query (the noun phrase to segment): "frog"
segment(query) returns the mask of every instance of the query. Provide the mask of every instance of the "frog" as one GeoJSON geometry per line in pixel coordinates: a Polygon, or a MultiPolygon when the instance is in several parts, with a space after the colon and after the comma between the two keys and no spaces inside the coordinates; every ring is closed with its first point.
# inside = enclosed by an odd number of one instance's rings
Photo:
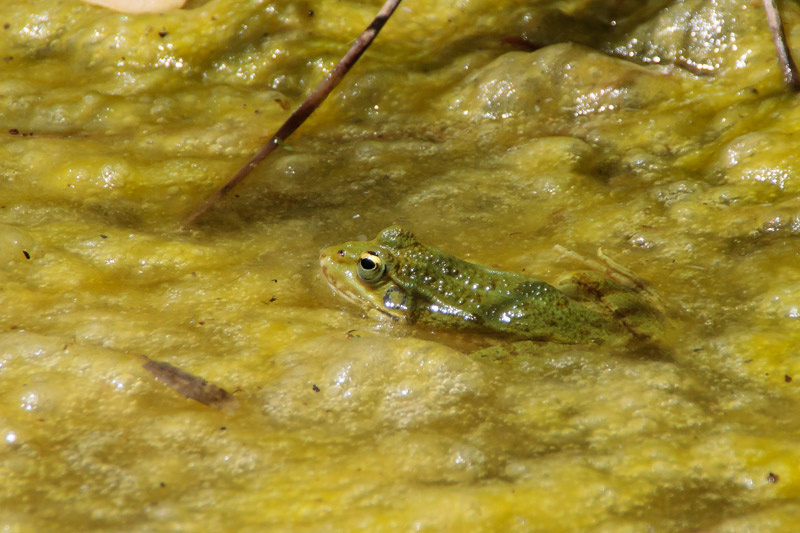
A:
{"type": "Polygon", "coordinates": [[[658,298],[645,282],[598,250],[598,259],[590,259],[559,246],[555,248],[557,252],[582,264],[586,269],[564,275],[552,284],[521,273],[509,272],[465,261],[436,248],[421,243],[411,231],[398,224],[382,230],[374,240],[348,242],[326,248],[320,254],[321,273],[335,293],[381,318],[413,325],[431,326],[437,329],[477,331],[522,341],[549,342],[564,344],[598,344],[657,340],[663,318],[663,308],[658,298]]]}

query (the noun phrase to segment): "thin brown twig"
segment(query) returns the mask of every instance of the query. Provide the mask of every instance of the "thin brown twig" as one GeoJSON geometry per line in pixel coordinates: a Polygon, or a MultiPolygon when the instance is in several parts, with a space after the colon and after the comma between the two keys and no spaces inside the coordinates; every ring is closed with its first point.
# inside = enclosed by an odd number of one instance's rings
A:
{"type": "Polygon", "coordinates": [[[325,99],[357,61],[369,46],[402,0],[387,0],[372,22],[358,38],[348,51],[332,70],[326,78],[289,117],[257,154],[252,157],[223,187],[216,192],[201,206],[188,216],[184,222],[184,227],[190,227],[203,215],[214,206],[237,185],[254,170],[257,165],[283,143],[308,117],[325,99]]]}
{"type": "Polygon", "coordinates": [[[800,90],[800,76],[792,55],[791,50],[787,42],[779,10],[777,6],[776,0],[764,0],[764,4],[768,23],[775,45],[779,62],[782,68],[785,82],[795,91],[800,90]]]}

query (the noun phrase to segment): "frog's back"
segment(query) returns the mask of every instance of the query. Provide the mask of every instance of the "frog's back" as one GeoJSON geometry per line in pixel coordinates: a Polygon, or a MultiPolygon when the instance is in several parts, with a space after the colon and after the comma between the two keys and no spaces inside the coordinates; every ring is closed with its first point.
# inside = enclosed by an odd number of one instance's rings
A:
{"type": "Polygon", "coordinates": [[[398,284],[402,284],[407,292],[414,295],[413,311],[408,320],[428,325],[462,329],[476,328],[522,338],[574,343],[606,340],[616,326],[605,314],[575,302],[550,284],[520,274],[500,271],[467,262],[434,248],[415,243],[401,250],[394,250],[396,263],[392,274],[398,284]]]}
{"type": "Polygon", "coordinates": [[[488,308],[486,314],[486,322],[492,329],[531,339],[545,340],[566,343],[604,342],[620,328],[608,316],[596,309],[573,301],[555,287],[544,282],[529,279],[504,299],[488,308]]]}

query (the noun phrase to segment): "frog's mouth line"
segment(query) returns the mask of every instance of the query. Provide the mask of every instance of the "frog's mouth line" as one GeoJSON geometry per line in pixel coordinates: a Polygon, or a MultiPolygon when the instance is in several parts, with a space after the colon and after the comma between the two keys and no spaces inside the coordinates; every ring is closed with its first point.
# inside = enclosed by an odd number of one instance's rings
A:
{"type": "Polygon", "coordinates": [[[378,312],[384,317],[388,318],[394,321],[398,321],[400,319],[385,310],[371,305],[367,302],[353,293],[337,287],[332,282],[328,281],[329,286],[333,289],[334,293],[339,296],[343,296],[345,299],[359,307],[367,313],[373,312],[378,312]]]}
{"type": "Polygon", "coordinates": [[[333,279],[327,275],[327,269],[324,265],[322,269],[323,276],[335,295],[340,296],[364,310],[365,312],[376,311],[382,315],[389,318],[394,321],[400,320],[398,318],[387,311],[378,307],[372,305],[353,292],[341,286],[337,285],[333,279]]]}

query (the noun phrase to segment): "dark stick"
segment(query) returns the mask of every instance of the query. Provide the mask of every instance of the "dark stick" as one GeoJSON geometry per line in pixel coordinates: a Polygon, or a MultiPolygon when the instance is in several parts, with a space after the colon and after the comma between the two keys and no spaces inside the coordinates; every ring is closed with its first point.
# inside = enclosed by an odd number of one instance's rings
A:
{"type": "Polygon", "coordinates": [[[768,23],[776,48],[778,59],[783,71],[785,81],[792,89],[796,91],[800,90],[800,76],[787,42],[779,11],[775,0],[764,0],[764,4],[768,23]]]}
{"type": "Polygon", "coordinates": [[[360,36],[326,78],[289,117],[257,154],[250,159],[224,186],[215,193],[201,206],[192,213],[184,222],[184,227],[190,227],[204,214],[218,203],[221,199],[254,170],[256,166],[286,140],[325,99],[357,61],[374,39],[402,0],[387,0],[373,21],[360,36]]]}

